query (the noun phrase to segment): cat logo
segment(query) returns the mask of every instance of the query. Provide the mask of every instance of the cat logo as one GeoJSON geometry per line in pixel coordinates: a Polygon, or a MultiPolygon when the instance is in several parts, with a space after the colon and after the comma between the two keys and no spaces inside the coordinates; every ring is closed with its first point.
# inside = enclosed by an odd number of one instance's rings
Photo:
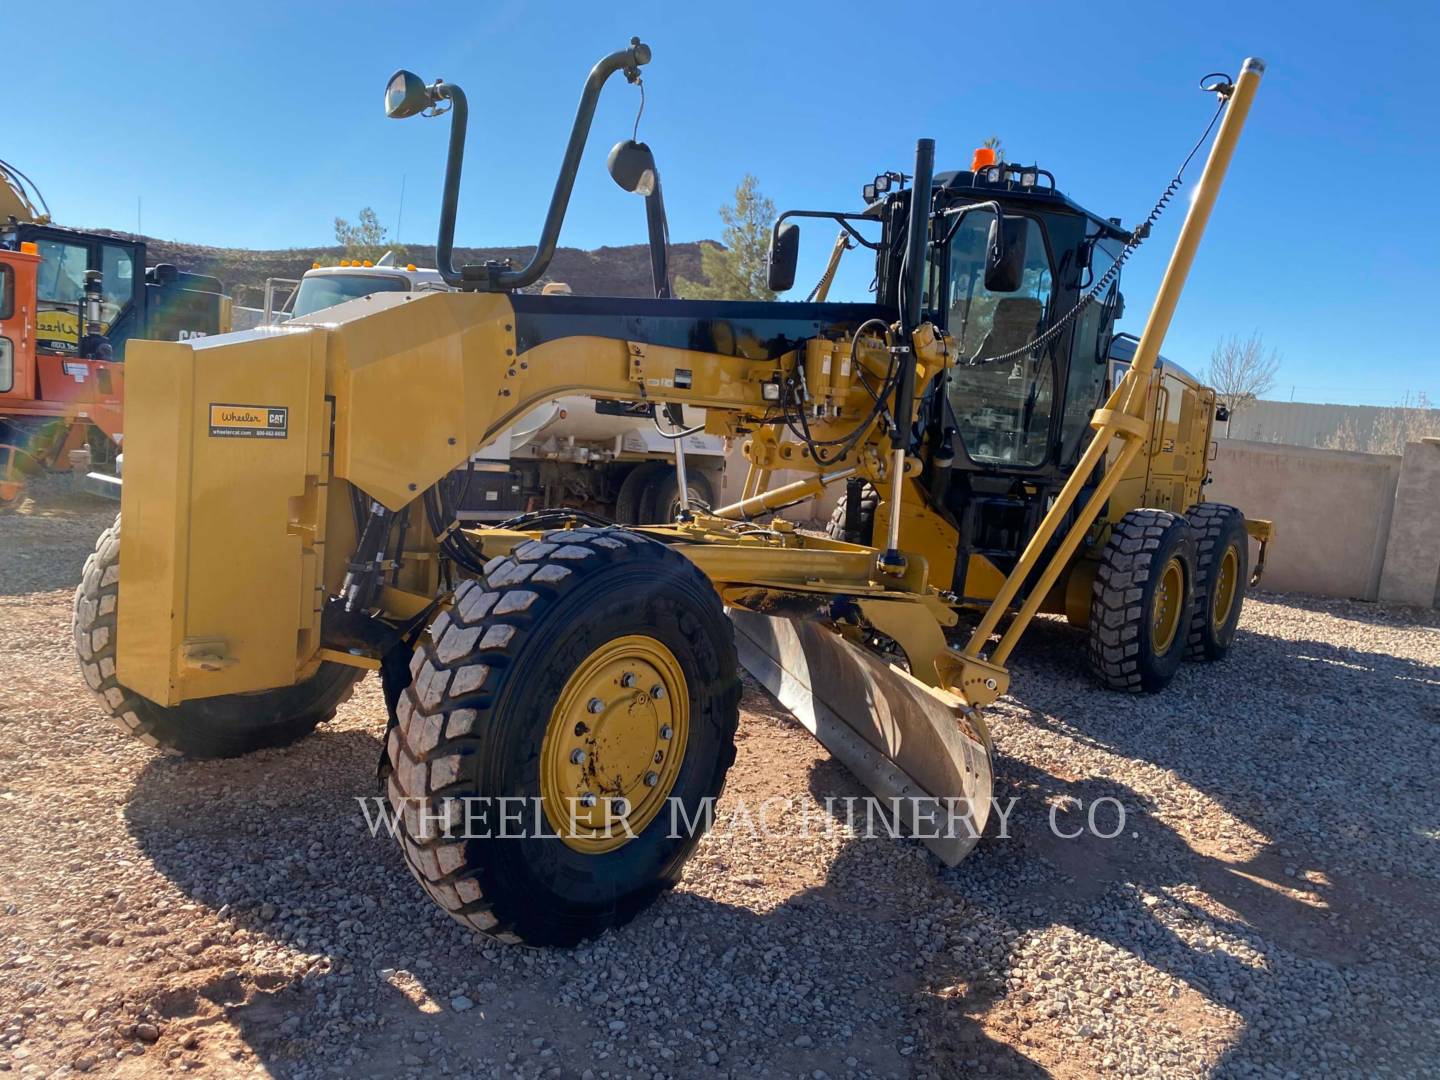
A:
{"type": "Polygon", "coordinates": [[[286,438],[288,433],[288,408],[212,403],[209,407],[209,433],[211,437],[269,438],[286,438]]]}

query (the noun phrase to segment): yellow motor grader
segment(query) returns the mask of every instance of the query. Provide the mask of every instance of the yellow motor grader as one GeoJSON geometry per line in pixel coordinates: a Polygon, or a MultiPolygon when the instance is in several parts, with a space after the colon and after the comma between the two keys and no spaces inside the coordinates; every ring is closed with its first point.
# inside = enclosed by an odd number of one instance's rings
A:
{"type": "MultiPolygon", "coordinates": [[[[1215,396],[1158,353],[1264,67],[1246,59],[1237,80],[1213,79],[1218,129],[1156,302],[1127,363],[1112,360],[1119,265],[1144,235],[1071,203],[1044,170],[979,159],[970,170],[936,175],[931,140],[919,140],[912,173],[877,177],[860,211],[783,214],[771,242],[771,288],[794,284],[799,217],[832,221],[877,260],[873,303],[694,301],[663,295],[664,215],[654,154],[631,139],[610,152],[611,175],[646,199],[657,299],[527,294],[551,259],[601,88],[615,72],[636,84],[651,50],[637,39],[598,63],[587,80],[540,241],[529,265],[451,266],[467,108],[460,86],[398,72],[385,91],[387,115],[451,114],[437,263],[457,292],[377,294],[275,327],[184,342],[135,342],[128,365],[127,472],[120,519],[101,539],[75,598],[75,638],[83,675],[121,726],[150,744],[190,756],[224,756],[295,741],[331,715],[360,675],[379,672],[390,713],[381,773],[406,861],[425,890],[462,924],[502,940],[568,944],[625,922],[682,873],[733,761],[743,663],[939,857],[955,863],[973,846],[991,810],[991,746],[982,710],[1007,690],[1006,660],[1037,611],[1062,612],[1088,627],[1096,674],[1119,690],[1158,690],[1187,654],[1215,660],[1230,648],[1248,574],[1247,524],[1238,511],[1200,501],[1215,396]],[[624,528],[558,507],[479,529],[457,523],[458,467],[528,410],[560,394],[589,395],[600,409],[636,410],[675,437],[696,426],[743,441],[750,466],[741,499],[715,508],[684,499],[671,524],[624,528]],[[829,533],[804,531],[775,514],[840,483],[847,494],[829,533]]],[[[685,493],[683,440],[676,438],[677,489],[685,493]]]]}

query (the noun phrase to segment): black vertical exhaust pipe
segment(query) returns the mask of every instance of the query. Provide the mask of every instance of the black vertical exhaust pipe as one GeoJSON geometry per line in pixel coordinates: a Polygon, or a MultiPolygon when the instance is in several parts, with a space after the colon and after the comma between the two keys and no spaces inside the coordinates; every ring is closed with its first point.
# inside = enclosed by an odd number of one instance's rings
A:
{"type": "Polygon", "coordinates": [[[668,268],[668,224],[664,207],[660,180],[657,171],[654,189],[645,199],[648,244],[651,263],[654,292],[657,298],[670,298],[672,294],[668,268]]]}
{"type": "MultiPolygon", "coordinates": [[[[924,301],[925,273],[928,251],[930,209],[934,162],[934,140],[918,139],[909,211],[901,328],[906,345],[922,321],[924,301]]],[[[897,389],[896,414],[897,429],[892,440],[892,448],[909,449],[912,435],[909,419],[915,388],[915,358],[913,347],[903,362],[897,389]]]]}
{"type": "Polygon", "coordinates": [[[913,439],[911,416],[914,401],[916,360],[913,336],[921,322],[924,303],[925,272],[928,252],[931,193],[934,163],[934,140],[926,138],[918,140],[910,200],[902,298],[900,371],[895,394],[894,427],[891,433],[891,495],[887,546],[879,561],[879,568],[886,573],[899,574],[904,573],[905,561],[898,548],[900,517],[899,509],[903,492],[905,459],[913,439]]]}
{"type": "Polygon", "coordinates": [[[623,190],[644,196],[648,240],[654,290],[656,298],[668,298],[671,294],[668,267],[668,225],[664,207],[661,181],[652,150],[648,145],[633,138],[616,143],[607,159],[607,167],[613,179],[623,190]]]}

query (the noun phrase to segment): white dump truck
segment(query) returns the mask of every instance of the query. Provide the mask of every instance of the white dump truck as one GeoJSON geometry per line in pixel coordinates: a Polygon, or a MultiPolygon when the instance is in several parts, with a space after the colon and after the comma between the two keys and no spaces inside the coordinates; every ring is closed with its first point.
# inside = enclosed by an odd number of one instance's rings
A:
{"type": "MultiPolygon", "coordinates": [[[[686,485],[691,501],[714,506],[724,464],[724,440],[693,429],[703,427],[704,415],[692,409],[680,417],[666,417],[625,404],[572,395],[553,399],[528,413],[454,476],[455,504],[462,519],[497,522],[538,508],[564,506],[632,525],[672,521],[680,507],[680,489],[672,454],[677,436],[684,446],[686,485]]],[[[373,265],[360,261],[313,267],[297,281],[267,281],[264,322],[322,319],[324,309],[380,292],[447,290],[439,271],[398,263],[388,254],[373,265]]],[[[568,286],[551,282],[544,291],[569,293],[568,286]]]]}

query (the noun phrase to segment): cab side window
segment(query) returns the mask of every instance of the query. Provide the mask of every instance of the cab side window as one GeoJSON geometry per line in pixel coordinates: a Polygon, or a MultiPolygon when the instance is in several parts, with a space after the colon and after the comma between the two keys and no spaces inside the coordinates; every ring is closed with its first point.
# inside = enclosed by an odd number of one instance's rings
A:
{"type": "Polygon", "coordinates": [[[38,240],[38,251],[41,257],[37,283],[38,300],[55,304],[74,305],[83,298],[84,276],[88,266],[88,252],[86,246],[50,239],[38,240]]]}
{"type": "Polygon", "coordinates": [[[118,245],[104,244],[102,250],[101,280],[102,294],[102,333],[106,332],[126,306],[132,301],[134,281],[134,262],[130,251],[118,245]]]}
{"type": "MultiPolygon", "coordinates": [[[[1102,403],[1106,388],[1108,342],[1118,290],[1117,282],[1110,286],[1107,293],[1086,307],[1078,321],[1072,345],[1072,355],[1062,423],[1061,462],[1068,463],[1076,461],[1093,433],[1089,423],[1094,411],[1102,403]]],[[[1118,249],[1113,241],[1096,240],[1090,247],[1090,282],[1100,280],[1114,266],[1118,249]]]]}

